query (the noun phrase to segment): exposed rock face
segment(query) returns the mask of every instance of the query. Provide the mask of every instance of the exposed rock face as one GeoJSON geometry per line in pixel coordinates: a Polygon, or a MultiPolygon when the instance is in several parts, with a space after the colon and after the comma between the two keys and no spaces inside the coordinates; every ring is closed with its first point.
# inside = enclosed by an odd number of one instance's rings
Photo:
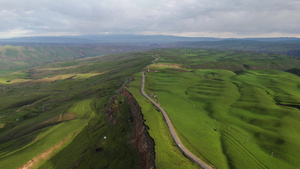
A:
{"type": "Polygon", "coordinates": [[[107,115],[107,119],[110,123],[115,124],[116,124],[116,119],[114,115],[114,113],[116,110],[113,105],[113,103],[111,103],[109,107],[106,107],[106,105],[104,106],[106,117],[107,115]]]}
{"type": "Polygon", "coordinates": [[[137,150],[140,158],[139,168],[148,169],[155,169],[155,154],[154,145],[155,145],[154,141],[150,136],[147,130],[150,129],[144,123],[143,115],[140,107],[135,99],[132,95],[132,94],[128,92],[124,87],[122,91],[122,92],[126,97],[128,100],[129,105],[130,103],[130,110],[132,115],[134,119],[133,124],[133,142],[134,146],[137,150]]]}

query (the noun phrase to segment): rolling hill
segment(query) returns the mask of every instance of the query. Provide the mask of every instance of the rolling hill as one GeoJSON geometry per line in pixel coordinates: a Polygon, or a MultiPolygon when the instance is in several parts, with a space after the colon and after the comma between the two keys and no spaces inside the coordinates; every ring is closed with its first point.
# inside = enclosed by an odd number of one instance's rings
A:
{"type": "Polygon", "coordinates": [[[27,44],[27,46],[12,46],[6,45],[4,46],[0,46],[0,73],[10,72],[20,70],[34,66],[41,65],[52,62],[71,60],[88,57],[118,53],[123,53],[135,51],[143,51],[148,50],[151,48],[143,46],[125,45],[67,45],[53,44],[51,45],[47,44],[43,45],[27,44]]]}
{"type": "MultiPolygon", "coordinates": [[[[103,168],[126,168],[199,168],[199,166],[184,155],[174,142],[160,111],[141,95],[141,72],[146,71],[145,93],[166,110],[182,143],[195,155],[208,164],[217,168],[296,168],[300,166],[297,156],[299,149],[299,87],[300,83],[299,78],[300,58],[278,54],[282,43],[296,44],[297,39],[267,39],[253,42],[248,40],[243,41],[229,40],[227,45],[237,49],[224,49],[225,41],[205,42],[175,42],[175,49],[165,48],[152,49],[149,45],[107,44],[28,44],[21,46],[1,46],[0,51],[0,165],[8,169],[19,168],[103,168]],[[274,53],[266,53],[256,50],[258,45],[269,44],[269,49],[274,53]],[[241,48],[250,44],[255,47],[249,52],[241,48]],[[199,47],[199,43],[206,46],[199,47]]],[[[162,43],[156,45],[163,47],[162,43]]]]}
{"type": "MultiPolygon", "coordinates": [[[[299,58],[276,54],[272,54],[226,50],[196,49],[155,50],[153,55],[157,58],[155,62],[144,69],[146,76],[145,90],[148,96],[152,97],[160,106],[164,108],[172,122],[182,143],[195,155],[203,161],[217,168],[238,168],[242,169],[249,168],[296,168],[300,165],[297,155],[299,151],[299,132],[300,81],[300,77],[286,71],[293,67],[300,68],[300,62],[299,58]]],[[[144,112],[146,123],[150,127],[149,131],[157,145],[156,151],[162,158],[156,160],[166,164],[173,159],[164,152],[165,146],[159,147],[160,144],[164,144],[159,135],[159,131],[151,130],[156,128],[157,124],[165,121],[158,117],[154,120],[151,114],[155,114],[156,110],[144,112]]],[[[151,103],[143,101],[138,91],[141,86],[140,82],[135,82],[129,85],[129,89],[142,107],[149,107],[151,103]]],[[[135,75],[137,81],[141,81],[141,72],[135,75]]]]}
{"type": "Polygon", "coordinates": [[[11,73],[0,75],[0,99],[0,166],[8,169],[33,167],[46,168],[87,168],[121,168],[125,166],[132,168],[142,168],[149,167],[154,164],[153,144],[146,130],[142,128],[143,120],[139,111],[128,94],[122,93],[122,89],[129,80],[131,75],[139,71],[151,62],[152,58],[150,54],[128,53],[85,58],[73,61],[57,62],[11,73]],[[144,146],[149,148],[140,148],[144,146]]]}

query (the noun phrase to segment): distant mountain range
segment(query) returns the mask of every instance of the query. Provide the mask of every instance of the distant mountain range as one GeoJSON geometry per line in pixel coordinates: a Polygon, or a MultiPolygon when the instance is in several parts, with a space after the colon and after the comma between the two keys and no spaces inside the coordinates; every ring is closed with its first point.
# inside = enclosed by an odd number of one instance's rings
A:
{"type": "Polygon", "coordinates": [[[221,49],[225,49],[247,51],[261,52],[272,53],[277,53],[300,57],[300,38],[287,37],[269,38],[243,38],[239,39],[235,38],[226,38],[200,37],[182,37],[178,36],[156,35],[86,35],[82,36],[65,36],[49,37],[43,36],[31,37],[27,37],[4,39],[0,39],[0,46],[8,45],[17,46],[54,46],[58,47],[62,46],[93,47],[97,47],[98,45],[105,46],[121,46],[125,47],[130,46],[152,48],[200,48],[221,49]]]}
{"type": "Polygon", "coordinates": [[[5,39],[0,39],[0,43],[78,43],[83,44],[88,43],[86,44],[105,43],[103,44],[112,43],[131,43],[135,44],[139,43],[143,44],[156,43],[167,43],[183,41],[183,42],[188,41],[215,41],[222,40],[218,38],[202,37],[181,37],[177,36],[155,35],[85,35],[83,36],[62,36],[48,37],[44,36],[30,37],[13,38],[5,39]]]}
{"type": "Polygon", "coordinates": [[[0,43],[49,43],[67,43],[72,44],[77,43],[81,44],[110,43],[125,43],[140,44],[163,43],[186,42],[193,42],[206,41],[210,42],[228,40],[235,40],[239,41],[244,40],[256,41],[269,42],[277,42],[296,41],[300,42],[299,38],[280,37],[278,38],[251,38],[237,39],[231,38],[227,39],[208,37],[182,37],[178,36],[160,35],[85,35],[81,36],[55,36],[49,37],[45,36],[27,37],[14,38],[4,39],[0,39],[0,43]]]}

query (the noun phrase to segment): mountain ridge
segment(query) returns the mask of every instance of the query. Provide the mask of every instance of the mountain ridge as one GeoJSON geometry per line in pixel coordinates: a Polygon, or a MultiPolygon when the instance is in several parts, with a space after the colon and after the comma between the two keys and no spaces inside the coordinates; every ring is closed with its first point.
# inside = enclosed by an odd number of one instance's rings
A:
{"type": "Polygon", "coordinates": [[[231,40],[242,41],[247,40],[251,41],[274,42],[300,41],[300,39],[295,37],[285,37],[263,38],[226,38],[204,37],[186,37],[182,36],[164,35],[138,35],[130,34],[120,35],[114,34],[116,35],[90,35],[68,36],[42,36],[22,37],[12,38],[0,39],[0,43],[72,43],[70,44],[77,43],[87,44],[104,43],[161,43],[184,42],[189,42],[206,41],[211,42],[227,40],[231,40]]]}

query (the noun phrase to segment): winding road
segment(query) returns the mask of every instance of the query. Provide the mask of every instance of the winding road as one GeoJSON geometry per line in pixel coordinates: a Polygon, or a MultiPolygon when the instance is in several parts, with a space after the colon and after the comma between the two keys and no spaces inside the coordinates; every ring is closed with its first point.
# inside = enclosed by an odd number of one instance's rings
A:
{"type": "Polygon", "coordinates": [[[189,151],[189,150],[186,149],[179,139],[169,118],[167,114],[161,106],[160,108],[160,105],[153,101],[149,96],[145,94],[144,90],[145,76],[145,72],[143,72],[142,75],[142,84],[141,91],[142,95],[143,95],[155,105],[162,113],[170,131],[172,136],[174,140],[178,146],[186,156],[187,156],[195,162],[200,166],[205,169],[212,169],[212,167],[208,165],[203,162],[189,151]]]}

